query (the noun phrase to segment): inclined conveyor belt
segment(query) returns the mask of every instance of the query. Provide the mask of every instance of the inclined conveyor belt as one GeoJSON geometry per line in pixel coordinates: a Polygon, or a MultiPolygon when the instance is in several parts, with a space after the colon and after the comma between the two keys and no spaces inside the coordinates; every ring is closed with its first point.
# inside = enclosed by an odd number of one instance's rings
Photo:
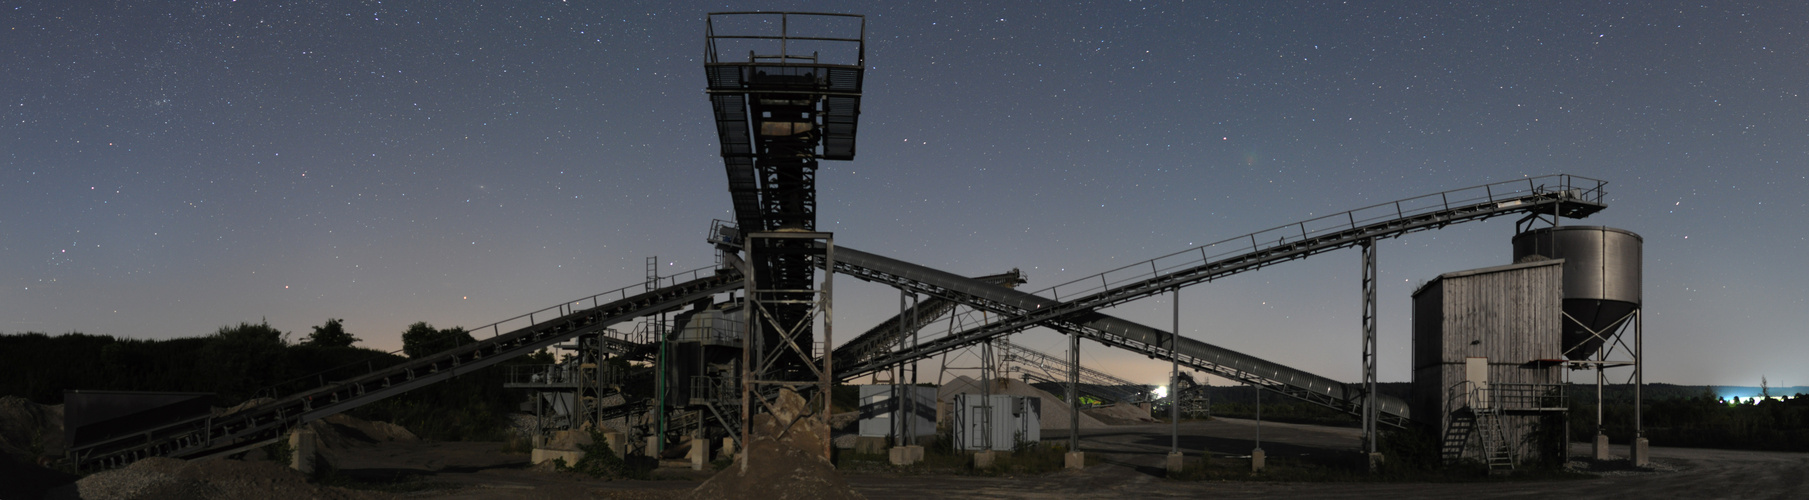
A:
{"type": "MultiPolygon", "coordinates": [[[[917,291],[947,298],[971,307],[986,309],[1003,314],[1015,314],[1058,306],[1058,301],[838,245],[836,249],[837,272],[896,285],[909,281],[917,291]]],[[[1176,352],[1181,364],[1217,375],[1258,385],[1280,393],[1354,413],[1361,405],[1361,387],[1357,384],[1348,384],[1252,356],[1180,336],[1176,352]]],[[[1168,357],[1168,343],[1173,336],[1164,331],[1096,312],[1090,312],[1050,321],[1044,325],[1069,334],[1077,334],[1105,344],[1164,359],[1168,357]]],[[[1378,407],[1386,423],[1403,427],[1408,417],[1407,403],[1397,398],[1378,396],[1378,407]]],[[[846,380],[888,366],[893,363],[872,362],[859,365],[837,365],[836,378],[846,380]]],[[[976,339],[961,345],[971,345],[984,339],[976,339]]],[[[917,353],[918,359],[930,353],[917,353]]]]}
{"type": "MultiPolygon", "coordinates": [[[[1475,186],[1365,207],[1216,242],[1076,280],[1034,294],[990,286],[947,273],[838,246],[837,272],[953,300],[974,309],[1000,315],[996,320],[881,357],[837,366],[837,378],[845,379],[1041,325],[1158,358],[1168,358],[1169,334],[1156,329],[1102,314],[1098,310],[1172,290],[1289,261],[1416,232],[1434,230],[1454,224],[1516,214],[1531,217],[1584,218],[1605,208],[1605,182],[1561,173],[1475,186]]],[[[1236,352],[1181,338],[1175,356],[1192,367],[1355,414],[1360,409],[1363,392],[1358,384],[1345,384],[1236,352]]],[[[1403,427],[1408,419],[1405,402],[1378,394],[1383,423],[1403,427]]]]}
{"type": "Polygon", "coordinates": [[[493,331],[494,337],[342,380],[334,381],[230,414],[200,417],[115,438],[69,451],[80,471],[120,467],[140,459],[156,456],[189,459],[228,455],[273,442],[300,425],[483,368],[586,334],[605,331],[611,325],[683,306],[697,300],[740,288],[744,281],[739,273],[728,270],[693,270],[694,279],[631,295],[627,290],[643,288],[642,284],[582,299],[472,331],[493,331]],[[527,325],[503,333],[503,326],[523,323],[527,325]]]}

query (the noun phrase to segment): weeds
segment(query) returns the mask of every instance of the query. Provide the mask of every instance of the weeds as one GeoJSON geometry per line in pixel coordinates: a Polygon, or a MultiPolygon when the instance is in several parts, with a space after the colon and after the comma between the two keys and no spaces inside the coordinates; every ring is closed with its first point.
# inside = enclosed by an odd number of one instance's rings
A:
{"type": "Polygon", "coordinates": [[[574,472],[602,479],[630,479],[643,480],[652,479],[652,472],[657,466],[657,461],[649,457],[618,457],[610,448],[607,440],[601,431],[591,430],[591,444],[581,445],[579,449],[585,453],[575,464],[567,465],[562,458],[554,460],[556,470],[574,472]]]}

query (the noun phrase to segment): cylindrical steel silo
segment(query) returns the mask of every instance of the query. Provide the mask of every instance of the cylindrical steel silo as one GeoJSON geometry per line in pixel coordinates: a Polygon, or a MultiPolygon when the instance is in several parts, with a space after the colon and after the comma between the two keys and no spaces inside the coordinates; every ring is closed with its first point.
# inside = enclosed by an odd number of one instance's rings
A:
{"type": "Polygon", "coordinates": [[[1563,267],[1563,309],[1569,317],[1564,322],[1562,338],[1567,358],[1578,360],[1587,359],[1596,353],[1617,322],[1623,320],[1641,305],[1642,255],[1643,239],[1635,233],[1620,229],[1597,226],[1561,226],[1527,231],[1512,238],[1514,261],[1533,255],[1566,260],[1563,267]]]}

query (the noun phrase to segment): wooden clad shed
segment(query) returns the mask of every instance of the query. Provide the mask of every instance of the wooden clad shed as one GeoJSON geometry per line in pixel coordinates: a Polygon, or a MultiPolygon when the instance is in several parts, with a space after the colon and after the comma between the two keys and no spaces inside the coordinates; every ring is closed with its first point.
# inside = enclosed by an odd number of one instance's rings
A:
{"type": "Polygon", "coordinates": [[[1413,391],[1411,415],[1425,423],[1436,425],[1449,441],[1468,440],[1471,446],[1458,446],[1457,455],[1480,460],[1480,443],[1467,427],[1474,426],[1473,407],[1495,405],[1502,431],[1518,461],[1538,454],[1532,436],[1541,418],[1554,410],[1541,397],[1562,381],[1561,367],[1551,362],[1562,358],[1563,260],[1547,259],[1444,274],[1419,287],[1413,294],[1413,391]],[[1500,390],[1476,392],[1476,388],[1492,387],[1500,390]]]}

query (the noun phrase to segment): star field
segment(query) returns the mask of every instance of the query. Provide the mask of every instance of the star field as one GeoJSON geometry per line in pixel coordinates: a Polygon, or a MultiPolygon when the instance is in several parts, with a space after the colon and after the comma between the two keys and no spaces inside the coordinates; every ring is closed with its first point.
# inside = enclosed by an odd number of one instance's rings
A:
{"type": "MultiPolygon", "coordinates": [[[[1608,180],[1609,210],[1572,224],[1619,226],[1645,236],[1648,382],[1804,385],[1809,267],[1796,264],[1809,250],[1809,7],[1793,3],[1550,2],[854,2],[244,2],[16,2],[0,4],[0,260],[0,331],[79,332],[145,338],[202,335],[226,324],[263,319],[291,333],[336,317],[370,346],[395,349],[407,323],[473,327],[642,280],[649,255],[669,274],[714,263],[702,237],[711,219],[732,218],[702,74],[704,13],[741,10],[830,11],[867,14],[867,70],[857,159],[823,165],[819,222],[843,245],[967,275],[1024,269],[1034,290],[1200,244],[1344,210],[1483,183],[1558,172],[1608,180]]],[[[1336,252],[1183,291],[1183,334],[1336,378],[1359,376],[1359,256],[1336,252]]],[[[1441,273],[1508,263],[1513,221],[1496,219],[1388,241],[1381,248],[1381,379],[1407,380],[1411,290],[1441,273]]],[[[840,278],[837,338],[849,338],[896,310],[896,292],[840,278]]],[[[1159,382],[1167,367],[1093,346],[1087,360],[1131,380],[1159,382]]],[[[1112,312],[1167,329],[1169,302],[1158,296],[1112,312]]],[[[1036,329],[1021,336],[1032,347],[1060,350],[1055,333],[1036,329]]]]}

